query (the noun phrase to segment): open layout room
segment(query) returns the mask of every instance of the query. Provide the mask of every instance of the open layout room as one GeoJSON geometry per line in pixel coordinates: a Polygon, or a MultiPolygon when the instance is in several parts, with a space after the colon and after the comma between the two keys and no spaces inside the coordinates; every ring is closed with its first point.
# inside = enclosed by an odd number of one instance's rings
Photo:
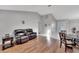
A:
{"type": "Polygon", "coordinates": [[[78,53],[79,51],[79,5],[0,5],[0,53],[78,53]]]}

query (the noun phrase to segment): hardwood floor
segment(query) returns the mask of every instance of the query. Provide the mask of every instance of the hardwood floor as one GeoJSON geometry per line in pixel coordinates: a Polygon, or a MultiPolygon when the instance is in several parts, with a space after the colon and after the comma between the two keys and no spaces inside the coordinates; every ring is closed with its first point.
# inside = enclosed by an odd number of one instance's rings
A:
{"type": "Polygon", "coordinates": [[[46,37],[42,36],[40,36],[27,42],[19,45],[14,45],[13,47],[5,49],[3,52],[1,49],[1,45],[0,48],[0,52],[7,53],[64,53],[64,47],[60,48],[59,45],[59,40],[52,38],[50,40],[48,39],[47,41],[46,37]]]}

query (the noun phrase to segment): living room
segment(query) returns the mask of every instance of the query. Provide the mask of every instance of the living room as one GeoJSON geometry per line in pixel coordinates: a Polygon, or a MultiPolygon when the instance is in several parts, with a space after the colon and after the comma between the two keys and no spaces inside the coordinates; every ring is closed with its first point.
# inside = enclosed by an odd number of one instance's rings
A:
{"type": "MultiPolygon", "coordinates": [[[[37,53],[42,53],[40,52],[45,53],[43,52],[50,53],[65,53],[65,49],[64,44],[61,49],[60,47],[60,41],[59,32],[62,31],[66,31],[68,35],[69,34],[72,34],[72,29],[75,28],[75,31],[78,32],[79,32],[79,15],[78,17],[79,12],[78,9],[79,11],[78,5],[3,5],[1,6],[0,4],[0,52],[6,53],[8,52],[12,53],[13,52],[17,53],[21,52],[23,53],[27,52],[34,53],[32,52],[37,53]],[[8,36],[12,37],[12,39],[11,42],[6,40],[7,42],[3,42],[6,41],[4,40],[6,36],[8,36]],[[5,49],[3,49],[5,44],[6,46],[7,44],[6,48],[8,46],[7,43],[9,43],[13,45],[14,46],[9,47],[5,49]],[[18,34],[16,33],[22,33],[20,34],[19,35],[20,37],[18,38],[18,34]],[[24,43],[22,43],[23,39],[22,41],[21,38],[24,39],[24,43]],[[21,34],[23,36],[20,36],[21,34]],[[31,34],[29,33],[32,32],[31,34]],[[31,40],[29,39],[32,38],[31,40]],[[21,32],[18,32],[19,31],[21,32]],[[29,34],[26,34],[27,33],[29,34]]],[[[74,48],[73,47],[73,52],[79,52],[78,47],[78,46],[74,48]]],[[[70,47],[66,47],[68,48],[68,52],[72,52],[72,48],[70,47]]],[[[7,38],[10,39],[11,39],[11,38],[7,38]]]]}

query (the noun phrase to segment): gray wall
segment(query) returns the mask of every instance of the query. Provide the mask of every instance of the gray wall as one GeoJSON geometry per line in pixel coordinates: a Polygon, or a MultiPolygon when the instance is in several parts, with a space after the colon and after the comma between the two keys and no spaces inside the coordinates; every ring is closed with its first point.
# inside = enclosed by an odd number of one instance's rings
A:
{"type": "Polygon", "coordinates": [[[0,43],[1,41],[3,36],[8,33],[13,36],[13,31],[16,29],[22,29],[31,28],[36,32],[38,33],[38,22],[40,18],[40,15],[38,13],[32,12],[25,12],[19,11],[21,12],[17,11],[7,11],[3,10],[5,11],[1,10],[3,11],[0,10],[0,43]],[[25,22],[25,24],[22,24],[23,19],[25,22]]]}

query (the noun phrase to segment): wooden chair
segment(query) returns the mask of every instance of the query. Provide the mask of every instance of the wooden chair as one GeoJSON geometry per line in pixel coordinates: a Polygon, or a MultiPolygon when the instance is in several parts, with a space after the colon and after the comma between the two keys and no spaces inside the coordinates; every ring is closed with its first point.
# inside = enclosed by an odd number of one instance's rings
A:
{"type": "Polygon", "coordinates": [[[74,44],[71,39],[67,39],[66,36],[66,34],[61,32],[59,32],[60,40],[60,49],[62,45],[62,42],[65,46],[65,52],[66,52],[68,48],[72,50],[73,52],[73,46],[74,44]]]}

